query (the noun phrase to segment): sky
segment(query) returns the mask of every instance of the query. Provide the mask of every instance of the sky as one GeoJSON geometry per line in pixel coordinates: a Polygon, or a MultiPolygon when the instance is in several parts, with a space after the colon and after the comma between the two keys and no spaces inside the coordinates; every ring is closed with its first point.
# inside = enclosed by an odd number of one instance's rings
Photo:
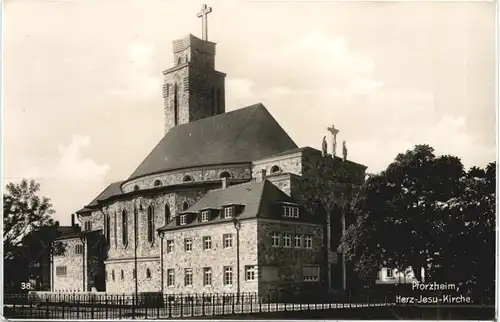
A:
{"type": "MultiPolygon", "coordinates": [[[[431,144],[437,155],[448,154],[460,157],[465,166],[483,166],[496,159],[495,51],[494,28],[495,3],[491,2],[367,2],[296,1],[212,1],[208,3],[213,9],[208,18],[208,38],[217,43],[216,69],[226,73],[226,111],[232,111],[261,101],[299,146],[309,146],[319,149],[327,127],[333,123],[339,130],[338,148],[345,139],[348,150],[348,159],[367,165],[370,173],[382,171],[396,156],[418,144],[431,144]]],[[[162,71],[173,65],[172,41],[191,33],[201,38],[201,21],[196,16],[202,1],[52,0],[5,0],[4,5],[4,184],[30,178],[40,182],[42,194],[50,198],[56,211],[55,218],[63,224],[70,223],[70,215],[91,201],[110,183],[127,178],[163,136],[162,71]]]]}

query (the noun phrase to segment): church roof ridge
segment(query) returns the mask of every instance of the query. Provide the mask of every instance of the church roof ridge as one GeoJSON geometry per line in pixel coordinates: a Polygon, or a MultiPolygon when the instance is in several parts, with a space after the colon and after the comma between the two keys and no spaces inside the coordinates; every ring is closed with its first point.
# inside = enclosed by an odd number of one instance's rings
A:
{"type": "Polygon", "coordinates": [[[127,181],[151,174],[178,169],[216,164],[252,162],[287,150],[297,148],[297,146],[261,102],[249,106],[177,126],[170,129],[130,176],[127,181]]]}

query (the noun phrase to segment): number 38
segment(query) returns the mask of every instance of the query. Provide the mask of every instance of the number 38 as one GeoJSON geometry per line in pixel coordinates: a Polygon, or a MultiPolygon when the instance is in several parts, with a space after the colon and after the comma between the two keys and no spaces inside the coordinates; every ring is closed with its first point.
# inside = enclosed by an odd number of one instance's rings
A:
{"type": "Polygon", "coordinates": [[[21,285],[21,289],[24,290],[28,290],[32,289],[31,284],[30,282],[22,282],[21,285]]]}

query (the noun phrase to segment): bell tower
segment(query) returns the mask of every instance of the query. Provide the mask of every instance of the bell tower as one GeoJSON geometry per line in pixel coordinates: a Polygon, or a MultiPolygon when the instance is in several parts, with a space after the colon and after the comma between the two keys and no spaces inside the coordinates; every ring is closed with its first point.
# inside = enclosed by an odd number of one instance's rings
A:
{"type": "Polygon", "coordinates": [[[225,112],[225,74],[215,70],[215,58],[216,44],[207,40],[207,14],[211,12],[211,8],[204,5],[197,16],[202,18],[204,39],[200,39],[190,34],[184,38],[173,41],[174,64],[172,68],[163,71],[164,78],[163,89],[165,124],[165,133],[175,126],[191,122],[225,112]]]}

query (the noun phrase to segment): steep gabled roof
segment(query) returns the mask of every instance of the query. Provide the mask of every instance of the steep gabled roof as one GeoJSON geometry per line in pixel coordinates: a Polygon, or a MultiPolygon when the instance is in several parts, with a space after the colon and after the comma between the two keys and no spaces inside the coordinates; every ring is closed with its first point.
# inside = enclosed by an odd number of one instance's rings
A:
{"type": "Polygon", "coordinates": [[[120,187],[123,182],[124,181],[117,181],[119,182],[114,182],[110,184],[95,198],[86,206],[83,208],[77,211],[76,213],[81,213],[90,212],[92,211],[92,207],[97,206],[99,201],[108,199],[109,198],[118,195],[122,194],[121,188],[120,187]]]}
{"type": "Polygon", "coordinates": [[[153,150],[132,174],[129,179],[160,172],[171,170],[198,166],[246,162],[257,160],[289,150],[297,148],[297,146],[262,104],[256,104],[244,108],[210,117],[193,122],[177,126],[168,131],[153,150]]]}

